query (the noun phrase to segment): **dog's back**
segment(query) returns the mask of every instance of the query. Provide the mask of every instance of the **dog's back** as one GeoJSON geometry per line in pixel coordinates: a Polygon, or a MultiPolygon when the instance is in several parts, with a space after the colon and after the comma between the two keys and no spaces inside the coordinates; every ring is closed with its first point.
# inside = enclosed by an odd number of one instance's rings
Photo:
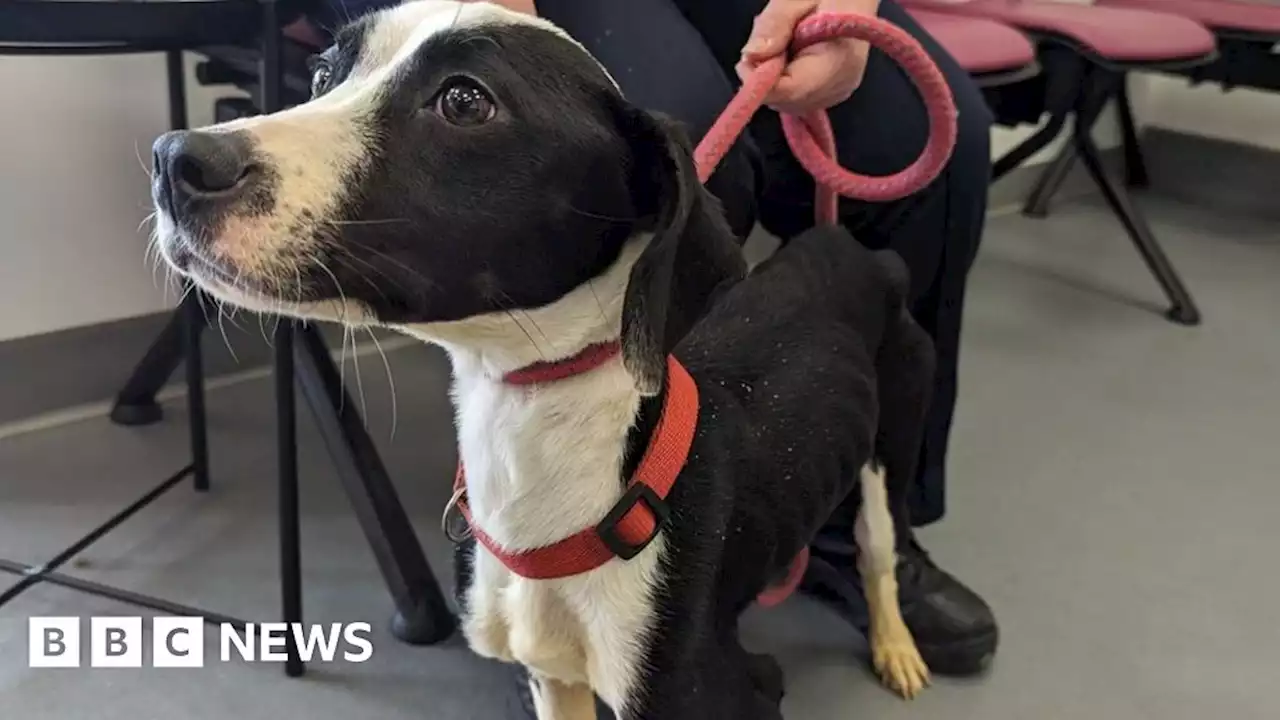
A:
{"type": "MultiPolygon", "coordinates": [[[[914,325],[903,310],[908,286],[907,268],[895,253],[869,251],[841,228],[817,228],[795,239],[722,295],[674,351],[696,380],[700,394],[699,428],[689,461],[670,499],[674,515],[668,530],[667,576],[659,591],[660,645],[652,649],[654,667],[688,666],[688,656],[713,635],[736,632],[737,617],[769,583],[778,580],[836,506],[855,488],[860,469],[876,455],[880,389],[877,368],[885,338],[900,334],[902,324],[914,325]]],[[[649,702],[671,702],[668,693],[687,693],[689,678],[651,678],[649,702]]],[[[699,663],[704,683],[720,682],[715,673],[699,663]]]]}

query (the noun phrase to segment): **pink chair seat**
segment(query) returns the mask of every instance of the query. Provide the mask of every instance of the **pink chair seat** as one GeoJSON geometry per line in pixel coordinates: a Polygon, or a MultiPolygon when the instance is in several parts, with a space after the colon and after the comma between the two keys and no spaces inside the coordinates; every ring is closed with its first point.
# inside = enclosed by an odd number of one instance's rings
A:
{"type": "Polygon", "coordinates": [[[1033,33],[1061,36],[1074,42],[1103,59],[1116,62],[1153,63],[1199,58],[1212,54],[1216,48],[1215,38],[1204,26],[1192,19],[1164,12],[1028,0],[906,0],[907,6],[951,14],[996,20],[1033,33]]]}
{"type": "Polygon", "coordinates": [[[1247,2],[1232,0],[1097,0],[1098,4],[1113,7],[1154,10],[1178,14],[1195,20],[1215,30],[1246,32],[1280,37],[1280,5],[1261,2],[1247,2]]]}
{"type": "Polygon", "coordinates": [[[1008,25],[986,19],[957,16],[913,8],[908,11],[958,62],[969,74],[982,74],[1015,71],[1032,65],[1035,61],[1035,49],[1027,37],[1008,25]]]}

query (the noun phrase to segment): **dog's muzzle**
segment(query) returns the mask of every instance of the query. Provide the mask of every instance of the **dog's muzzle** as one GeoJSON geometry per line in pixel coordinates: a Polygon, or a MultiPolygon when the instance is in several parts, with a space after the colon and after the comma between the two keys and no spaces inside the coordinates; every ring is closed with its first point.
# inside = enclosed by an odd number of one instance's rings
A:
{"type": "Polygon", "coordinates": [[[177,131],[163,134],[153,145],[153,193],[157,206],[165,211],[178,225],[197,224],[228,209],[253,192],[262,175],[260,169],[254,162],[251,143],[242,132],[225,132],[177,131]]]}

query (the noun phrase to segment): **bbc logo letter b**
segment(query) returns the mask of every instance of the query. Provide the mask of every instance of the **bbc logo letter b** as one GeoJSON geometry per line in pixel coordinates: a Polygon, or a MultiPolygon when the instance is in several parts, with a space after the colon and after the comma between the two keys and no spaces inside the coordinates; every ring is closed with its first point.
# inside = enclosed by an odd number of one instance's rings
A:
{"type": "Polygon", "coordinates": [[[29,668],[74,668],[80,666],[80,619],[75,617],[30,617],[29,622],[29,668]]]}
{"type": "Polygon", "coordinates": [[[97,668],[141,668],[143,659],[142,648],[144,641],[142,617],[92,617],[90,627],[90,666],[97,668]]]}

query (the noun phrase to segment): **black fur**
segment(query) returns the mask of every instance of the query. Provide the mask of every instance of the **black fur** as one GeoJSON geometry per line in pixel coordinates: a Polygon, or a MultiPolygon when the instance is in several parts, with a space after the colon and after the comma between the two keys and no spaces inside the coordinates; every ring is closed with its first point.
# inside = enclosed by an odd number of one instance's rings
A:
{"type": "MultiPolygon", "coordinates": [[[[624,358],[644,391],[661,388],[665,354],[673,351],[696,379],[701,399],[700,421],[689,461],[671,496],[663,579],[656,591],[657,625],[650,639],[644,680],[625,720],[701,720],[708,717],[780,719],[781,674],[773,660],[748,653],[737,641],[737,618],[811,539],[836,505],[854,490],[861,466],[874,461],[886,465],[895,521],[906,529],[905,495],[914,467],[932,375],[932,344],[905,311],[908,274],[896,255],[867,251],[841,228],[818,228],[798,237],[744,279],[743,260],[717,203],[697,183],[687,141],[670,123],[627,105],[580,50],[536,28],[504,27],[445,32],[426,46],[378,119],[386,145],[347,202],[350,218],[408,217],[402,228],[371,226],[363,233],[347,230],[342,248],[373,264],[385,253],[413,271],[381,266],[399,285],[362,295],[358,284],[338,275],[344,287],[389,322],[447,320],[505,308],[547,305],[604,270],[634,233],[651,229],[656,236],[633,270],[624,307],[624,358]],[[416,114],[449,75],[461,71],[485,83],[508,118],[468,136],[416,114]],[[521,163],[491,161],[495,157],[520,157],[521,163]]],[[[646,445],[662,398],[646,400],[627,449],[629,471],[646,445]]],[[[463,583],[469,561],[465,550],[460,556],[463,583]]]]}
{"type": "MultiPolygon", "coordinates": [[[[641,219],[654,217],[653,208],[639,205],[657,199],[633,193],[629,169],[636,166],[614,120],[621,104],[611,83],[598,65],[583,61],[582,52],[564,42],[547,42],[546,31],[518,26],[479,29],[462,28],[437,35],[418,49],[410,65],[402,70],[366,128],[375,145],[366,163],[353,174],[337,221],[358,220],[361,224],[343,225],[332,246],[334,278],[311,277],[308,299],[335,298],[340,285],[347,297],[366,304],[386,323],[453,320],[490,312],[547,305],[610,265],[641,219]],[[472,78],[487,90],[498,106],[494,120],[476,127],[455,127],[431,110],[436,96],[452,78],[472,78]]],[[[340,82],[350,51],[339,45],[332,53],[330,85],[340,82]]]]}
{"type": "Polygon", "coordinates": [[[781,718],[772,684],[761,681],[758,663],[737,644],[737,619],[767,584],[781,576],[792,558],[808,544],[835,506],[854,490],[860,467],[875,460],[885,463],[896,523],[906,529],[905,497],[918,449],[932,371],[932,349],[928,338],[904,311],[905,271],[895,255],[866,251],[842,229],[819,228],[800,236],[724,294],[674,351],[697,381],[701,398],[700,423],[689,461],[670,498],[674,518],[665,532],[670,550],[658,600],[661,618],[648,662],[655,669],[635,707],[634,718],[781,718]]]}
{"type": "MultiPolygon", "coordinates": [[[[713,199],[697,185],[686,140],[665,123],[627,109],[610,117],[632,163],[630,196],[637,212],[656,212],[656,238],[633,272],[624,311],[629,366],[643,387],[660,377],[662,356],[672,350],[696,379],[701,399],[700,422],[689,461],[669,499],[673,514],[666,536],[665,573],[654,598],[659,617],[649,645],[644,683],[629,705],[625,720],[698,720],[713,717],[771,720],[781,717],[782,678],[775,662],[742,649],[737,637],[737,619],[766,585],[778,578],[842,499],[854,490],[861,466],[872,461],[885,464],[896,524],[906,530],[905,500],[919,445],[933,369],[932,343],[904,309],[908,282],[905,265],[893,253],[867,251],[841,228],[818,228],[800,236],[744,279],[735,241],[713,199]]],[[[628,469],[633,470],[656,419],[660,396],[645,402],[628,447],[628,469]]],[[[515,66],[527,58],[506,40],[503,55],[515,66]]],[[[608,93],[595,100],[605,109],[615,104],[608,93]]],[[[526,41],[555,44],[554,38],[528,36],[526,41]]],[[[595,109],[573,115],[600,119],[595,109]]],[[[578,275],[569,285],[583,284],[591,275],[578,275]]],[[[459,556],[464,570],[469,562],[467,548],[459,556]]],[[[567,229],[541,239],[567,238],[567,229]]],[[[564,270],[581,272],[575,262],[564,270]]]]}
{"type": "MultiPolygon", "coordinates": [[[[855,490],[861,466],[877,461],[886,465],[895,521],[906,529],[905,499],[919,445],[933,365],[931,342],[906,312],[907,271],[896,255],[867,251],[841,228],[818,228],[799,236],[749,275],[719,206],[697,183],[687,139],[670,123],[626,104],[598,66],[577,47],[541,29],[520,25],[447,30],[427,42],[397,76],[364,128],[374,147],[367,161],[352,170],[336,221],[322,228],[332,277],[308,266],[302,300],[344,297],[362,303],[384,323],[434,322],[549,304],[603,272],[617,259],[625,241],[644,231],[655,236],[632,270],[623,310],[624,361],[647,397],[625,450],[630,473],[646,445],[660,407],[666,354],[673,352],[695,377],[702,402],[692,453],[669,499],[673,515],[665,533],[664,577],[654,590],[657,622],[648,644],[643,683],[627,704],[626,720],[780,719],[781,674],[773,660],[749,654],[738,642],[738,617],[810,541],[837,504],[855,490]],[[451,78],[465,76],[488,90],[497,105],[495,119],[477,126],[453,126],[432,110],[434,99],[451,78]]],[[[350,27],[320,62],[322,94],[349,73],[370,21],[350,27]]],[[[469,582],[469,558],[462,552],[459,583],[469,582]]]]}

